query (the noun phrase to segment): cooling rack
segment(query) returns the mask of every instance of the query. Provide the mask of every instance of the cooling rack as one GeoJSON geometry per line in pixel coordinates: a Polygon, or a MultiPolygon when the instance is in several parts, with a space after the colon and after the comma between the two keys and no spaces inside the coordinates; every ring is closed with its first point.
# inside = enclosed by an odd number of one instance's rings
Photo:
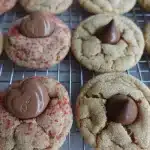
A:
{"type": "MultiPolygon", "coordinates": [[[[28,69],[16,66],[16,65],[11,62],[5,54],[3,54],[0,58],[0,90],[3,90],[8,87],[8,85],[12,83],[13,81],[22,79],[26,77],[35,76],[50,76],[56,79],[62,83],[66,88],[68,90],[74,112],[75,101],[76,103],[76,98],[79,92],[80,88],[84,83],[95,75],[95,73],[91,72],[90,72],[84,68],[75,60],[73,56],[72,56],[70,52],[67,57],[59,64],[49,69],[40,71],[28,69]]],[[[80,7],[78,3],[74,0],[74,3],[69,10],[59,16],[70,28],[73,31],[78,24],[84,19],[90,15],[81,8],[80,7]]],[[[145,52],[139,63],[136,66],[131,69],[126,72],[136,77],[149,86],[150,86],[150,58],[147,54],[146,52],[145,52]]],[[[69,135],[65,143],[61,149],[62,150],[92,150],[89,146],[85,144],[81,136],[80,135],[79,130],[77,129],[75,121],[74,120],[73,126],[69,135]]],[[[7,32],[7,31],[10,26],[12,22],[19,18],[24,16],[25,14],[23,10],[20,6],[18,6],[11,11],[0,16],[0,28],[4,33],[7,32]]],[[[131,18],[139,26],[143,29],[145,23],[149,20],[150,20],[150,13],[147,13],[142,10],[137,4],[136,6],[130,13],[124,14],[127,16],[131,18]]]]}

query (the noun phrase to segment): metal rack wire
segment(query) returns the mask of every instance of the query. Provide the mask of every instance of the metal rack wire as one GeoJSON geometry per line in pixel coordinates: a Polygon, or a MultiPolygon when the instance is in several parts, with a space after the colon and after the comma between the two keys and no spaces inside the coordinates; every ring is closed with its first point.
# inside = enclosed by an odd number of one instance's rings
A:
{"type": "MultiPolygon", "coordinates": [[[[78,95],[81,86],[88,80],[95,75],[93,72],[90,72],[78,64],[70,52],[69,55],[59,64],[49,69],[40,71],[23,68],[17,66],[10,61],[4,54],[0,58],[0,90],[2,90],[8,87],[8,85],[12,83],[13,81],[22,79],[26,77],[39,75],[42,76],[50,76],[55,78],[59,81],[65,86],[69,93],[71,99],[73,110],[75,105],[77,95],[78,95]]],[[[80,8],[79,4],[75,1],[71,8],[67,11],[59,16],[72,30],[85,18],[90,15],[81,8],[80,8]]],[[[139,79],[143,82],[149,86],[150,86],[150,56],[148,56],[146,52],[140,61],[136,66],[131,69],[127,71],[127,73],[137,77],[139,79]]],[[[62,150],[90,150],[91,148],[87,145],[84,142],[76,126],[76,123],[74,122],[73,126],[69,135],[65,143],[62,148],[62,150]]],[[[26,14],[24,12],[20,6],[15,8],[10,12],[4,14],[4,15],[0,16],[0,28],[3,32],[7,32],[8,29],[12,22],[26,14]]],[[[125,15],[131,18],[143,29],[145,23],[149,20],[150,20],[150,13],[149,13],[144,12],[138,5],[129,13],[125,15]]]]}

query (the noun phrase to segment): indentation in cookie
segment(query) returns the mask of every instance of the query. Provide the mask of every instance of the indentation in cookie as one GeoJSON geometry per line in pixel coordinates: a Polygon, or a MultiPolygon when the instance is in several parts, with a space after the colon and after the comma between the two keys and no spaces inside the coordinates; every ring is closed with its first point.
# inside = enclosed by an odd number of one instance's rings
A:
{"type": "MultiPolygon", "coordinates": [[[[9,87],[7,92],[18,89],[19,88],[21,89],[22,84],[24,84],[30,80],[36,80],[31,84],[35,84],[35,82],[40,82],[46,89],[50,98],[49,104],[47,106],[44,112],[40,115],[35,118],[29,119],[19,119],[14,116],[6,110],[3,104],[5,101],[5,94],[1,93],[0,94],[0,149],[10,150],[14,150],[23,149],[31,150],[38,149],[36,150],[47,149],[59,149],[64,142],[68,133],[70,130],[72,123],[72,111],[70,106],[68,94],[65,88],[59,83],[53,79],[44,77],[33,77],[21,81],[17,81],[13,83],[9,87]]],[[[24,89],[29,90],[34,92],[34,87],[32,86],[29,87],[27,83],[26,88],[24,85],[24,89]]],[[[40,92],[40,87],[38,87],[38,88],[40,92]]],[[[35,94],[38,96],[39,94],[40,93],[35,94]]]]}

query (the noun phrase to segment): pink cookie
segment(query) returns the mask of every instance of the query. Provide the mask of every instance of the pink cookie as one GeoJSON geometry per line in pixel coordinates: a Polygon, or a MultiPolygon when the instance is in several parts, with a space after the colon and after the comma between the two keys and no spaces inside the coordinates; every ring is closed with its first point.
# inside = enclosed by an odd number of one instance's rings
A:
{"type": "Polygon", "coordinates": [[[1,0],[0,3],[0,15],[4,13],[5,12],[6,12],[15,6],[15,5],[17,1],[18,0],[1,0]]]}
{"type": "Polygon", "coordinates": [[[43,19],[39,17],[34,17],[38,15],[37,14],[33,16],[35,20],[31,22],[31,21],[28,20],[31,19],[32,21],[32,16],[27,16],[16,22],[14,26],[10,28],[6,42],[5,46],[5,50],[9,58],[17,64],[24,67],[31,68],[39,69],[44,68],[48,68],[60,62],[67,54],[70,48],[71,36],[70,30],[69,29],[60,19],[53,15],[49,13],[43,13],[42,15],[44,19],[43,19]],[[31,29],[35,32],[37,31],[41,32],[35,35],[32,32],[28,38],[26,35],[33,31],[27,31],[31,29]],[[27,19],[28,23],[23,25],[21,31],[21,27],[23,20],[27,19]],[[28,29],[25,34],[22,34],[22,29],[24,33],[26,31],[23,27],[27,28],[28,26],[28,29]],[[40,33],[40,36],[35,38],[32,36],[36,36],[40,33]],[[32,23],[38,22],[39,20],[39,23],[34,24],[34,28],[32,23]],[[42,35],[46,35],[45,37],[41,37],[42,35]],[[29,26],[33,27],[29,29],[29,26]],[[49,33],[46,32],[50,32],[50,36],[49,33]],[[43,20],[43,25],[42,23],[43,20]],[[42,29],[45,28],[47,29],[42,29]]]}
{"type": "MultiPolygon", "coordinates": [[[[4,94],[0,94],[1,99],[0,102],[0,150],[16,150],[20,149],[27,150],[57,150],[61,147],[65,140],[69,132],[72,125],[72,111],[70,105],[68,94],[66,90],[60,83],[55,80],[51,78],[41,77],[33,77],[32,80],[37,80],[41,82],[47,90],[50,98],[49,103],[46,109],[42,114],[35,118],[26,120],[19,119],[15,117],[8,112],[7,111],[4,106],[5,100],[3,97],[4,94]]],[[[17,87],[22,85],[23,82],[27,80],[26,78],[25,80],[16,82],[11,85],[8,90],[7,93],[11,91],[16,89],[17,87]]]]}

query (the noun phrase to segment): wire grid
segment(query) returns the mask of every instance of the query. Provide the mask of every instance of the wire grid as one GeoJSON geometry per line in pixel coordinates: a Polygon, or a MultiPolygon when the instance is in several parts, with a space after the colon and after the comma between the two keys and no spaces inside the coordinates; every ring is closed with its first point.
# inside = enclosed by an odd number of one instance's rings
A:
{"type": "MultiPolygon", "coordinates": [[[[87,81],[92,78],[95,74],[94,72],[91,72],[82,67],[74,58],[71,54],[70,52],[67,57],[59,64],[49,69],[45,70],[40,70],[40,71],[24,68],[17,66],[11,62],[5,54],[3,54],[0,58],[0,90],[3,90],[8,87],[8,85],[12,83],[13,81],[23,79],[27,77],[34,76],[50,76],[56,79],[62,83],[66,88],[68,90],[72,105],[73,111],[74,113],[76,98],[79,93],[81,86],[87,81]]],[[[73,31],[77,25],[84,19],[90,15],[90,14],[84,11],[75,0],[74,1],[74,3],[69,10],[59,16],[73,31]]],[[[149,86],[150,86],[150,57],[145,52],[143,56],[137,65],[131,69],[126,72],[136,77],[149,86]]],[[[91,150],[91,148],[86,144],[84,143],[74,120],[73,126],[69,135],[65,143],[61,149],[62,150],[91,150]]],[[[10,12],[4,14],[4,15],[0,16],[0,28],[4,33],[7,32],[7,31],[10,26],[12,22],[19,18],[24,16],[25,14],[23,10],[20,6],[18,6],[15,8],[10,12]]],[[[150,20],[150,14],[145,12],[137,5],[136,6],[130,13],[126,14],[125,15],[133,19],[137,25],[141,27],[142,30],[143,28],[145,23],[149,20],[150,20]]]]}

